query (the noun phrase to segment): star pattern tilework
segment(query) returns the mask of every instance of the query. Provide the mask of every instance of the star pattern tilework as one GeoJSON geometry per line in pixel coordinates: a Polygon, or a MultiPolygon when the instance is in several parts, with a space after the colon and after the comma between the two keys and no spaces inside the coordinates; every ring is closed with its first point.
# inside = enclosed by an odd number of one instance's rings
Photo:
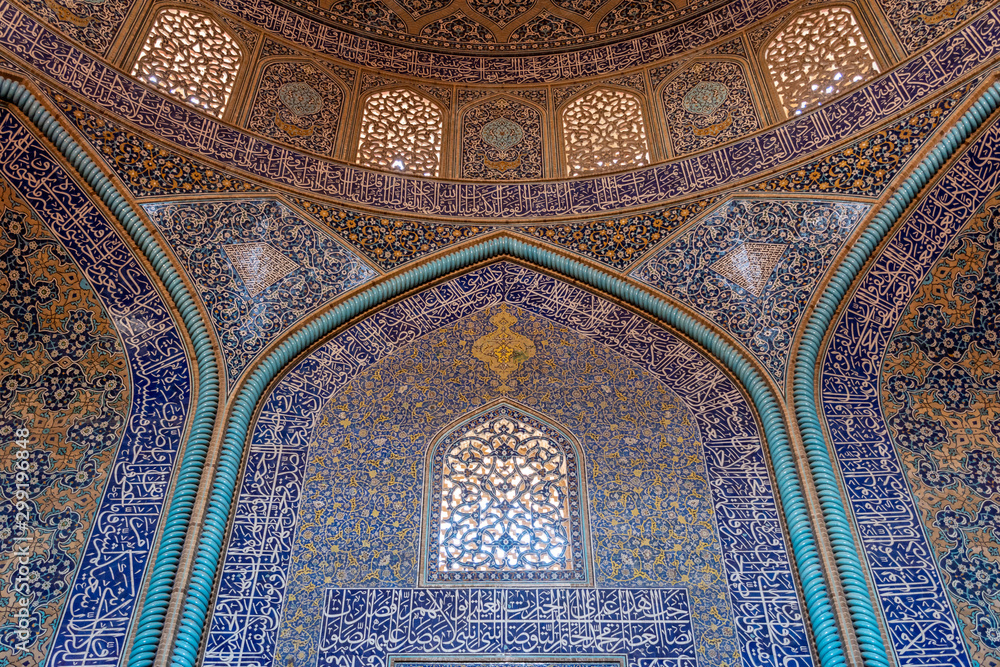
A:
{"type": "MultiPolygon", "coordinates": [[[[844,241],[870,208],[864,204],[816,201],[732,200],[724,204],[689,232],[659,249],[644,263],[631,272],[631,276],[690,305],[739,339],[783,387],[788,350],[795,330],[815,285],[844,241]],[[731,280],[713,267],[734,250],[751,243],[756,245],[786,245],[772,271],[765,271],[759,266],[753,267],[753,274],[768,274],[765,283],[750,291],[741,282],[746,279],[731,280]]],[[[748,262],[768,260],[763,253],[747,252],[748,262]]]]}
{"type": "Polygon", "coordinates": [[[228,381],[231,385],[251,361],[276,337],[310,312],[346,291],[373,278],[377,274],[333,238],[299,217],[282,203],[271,200],[240,200],[235,201],[146,204],[145,210],[167,241],[197,287],[215,326],[226,361],[228,381]],[[268,265],[251,269],[244,261],[247,247],[258,250],[252,262],[268,265]]]}

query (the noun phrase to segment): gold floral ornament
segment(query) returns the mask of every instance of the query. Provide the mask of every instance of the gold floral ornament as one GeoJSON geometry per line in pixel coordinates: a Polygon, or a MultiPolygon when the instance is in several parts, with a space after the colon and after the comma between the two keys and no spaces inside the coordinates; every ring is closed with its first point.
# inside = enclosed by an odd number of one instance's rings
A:
{"type": "Polygon", "coordinates": [[[474,357],[482,361],[504,382],[523,363],[536,355],[534,342],[522,335],[510,330],[519,320],[505,309],[490,318],[490,322],[497,327],[496,330],[481,337],[473,343],[472,352],[474,357]]]}

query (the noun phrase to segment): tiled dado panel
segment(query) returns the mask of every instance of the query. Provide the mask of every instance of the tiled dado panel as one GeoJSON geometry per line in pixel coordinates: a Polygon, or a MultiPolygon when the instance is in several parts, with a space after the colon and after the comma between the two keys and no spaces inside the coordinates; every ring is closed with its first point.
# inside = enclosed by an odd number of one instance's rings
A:
{"type": "MultiPolygon", "coordinates": [[[[974,476],[984,472],[971,457],[981,446],[965,432],[949,435],[947,428],[956,428],[967,415],[943,427],[944,406],[970,395],[955,382],[923,397],[917,427],[909,430],[898,408],[908,391],[918,391],[930,374],[960,376],[964,365],[951,358],[932,363],[905,344],[906,333],[914,324],[912,318],[899,325],[915,292],[925,294],[934,281],[943,279],[939,272],[928,273],[943,250],[1000,185],[1000,128],[995,123],[959,157],[893,236],[860,282],[841,317],[835,324],[823,364],[821,380],[823,411],[893,646],[902,666],[972,664],[963,644],[963,635],[986,665],[997,657],[996,613],[983,611],[987,600],[976,588],[991,586],[994,601],[998,550],[987,539],[975,538],[972,515],[962,510],[949,517],[948,510],[975,504],[974,494],[955,473],[974,476]],[[880,375],[884,357],[887,368],[897,368],[902,375],[885,383],[880,401],[880,375]],[[916,462],[921,456],[928,464],[927,452],[943,468],[936,470],[916,462]],[[977,567],[959,567],[959,560],[970,557],[980,562],[977,567]],[[974,557],[968,550],[970,539],[979,543],[974,557]],[[943,504],[935,509],[932,494],[941,494],[943,504]],[[950,489],[940,489],[946,475],[952,475],[950,489]],[[953,609],[958,611],[962,624],[957,624],[953,609]]],[[[975,251],[970,245],[959,259],[963,279],[971,284],[979,308],[988,308],[995,295],[995,273],[977,274],[975,251]]],[[[919,326],[942,338],[943,349],[955,350],[972,340],[944,342],[950,336],[944,313],[937,322],[933,305],[917,306],[919,326]]],[[[950,309],[969,308],[943,285],[936,295],[950,309]]],[[[980,245],[995,243],[995,226],[981,239],[970,239],[980,245]]],[[[987,454],[978,461],[995,471],[996,459],[987,454]]],[[[989,428],[989,414],[978,416],[979,428],[989,428]]],[[[983,358],[978,372],[990,372],[991,359],[983,358]]]]}
{"type": "MultiPolygon", "coordinates": [[[[603,438],[614,443],[587,460],[588,488],[597,493],[590,525],[596,536],[594,566],[599,596],[666,586],[687,589],[698,661],[706,665],[730,662],[741,651],[745,664],[806,667],[812,663],[764,454],[751,409],[734,384],[718,368],[685,343],[650,322],[588,292],[518,265],[499,262],[463,275],[399,302],[341,333],[292,369],[265,400],[250,440],[248,458],[207,641],[205,665],[271,665],[279,642],[286,647],[280,664],[308,662],[323,639],[324,590],[372,587],[412,589],[416,582],[420,513],[412,503],[419,498],[422,457],[392,457],[394,446],[417,447],[428,423],[456,420],[438,391],[415,380],[440,372],[447,381],[455,364],[435,361],[457,357],[485,332],[483,323],[505,304],[525,327],[565,332],[534,342],[540,362],[528,369],[529,360],[502,382],[479,358],[460,361],[483,378],[460,386],[466,411],[497,397],[542,409],[547,381],[573,384],[573,368],[585,374],[589,352],[555,361],[566,340],[599,354],[606,378],[569,400],[580,408],[555,406],[550,417],[558,423],[573,424],[584,444],[603,438]],[[623,423],[606,417],[623,398],[614,389],[626,385],[660,401],[665,423],[633,437],[623,423]],[[635,491],[630,481],[653,472],[642,460],[663,456],[661,479],[635,491]],[[356,483],[321,489],[338,467],[353,471],[356,483]],[[675,541],[687,558],[656,557],[663,542],[675,541]],[[387,420],[378,418],[387,388],[397,406],[387,420]],[[387,364],[410,365],[410,373],[391,373],[387,364]],[[676,512],[652,528],[651,518],[660,512],[676,512]],[[628,532],[640,516],[647,535],[628,532]],[[667,527],[687,531],[687,537],[666,534],[667,527]],[[352,432],[349,456],[342,437],[352,432]],[[438,343],[449,336],[461,339],[443,346],[438,343]],[[628,451],[622,462],[612,455],[628,451]],[[356,446],[372,455],[357,456],[356,446]],[[658,437],[670,431],[673,442],[658,437]]],[[[576,652],[592,653],[583,632],[576,652]]]]}
{"type": "Polygon", "coordinates": [[[380,172],[372,172],[303,155],[223,125],[152,92],[60,40],[48,30],[4,1],[0,3],[0,45],[110,112],[183,147],[302,191],[313,191],[352,204],[362,204],[403,214],[414,213],[446,217],[515,219],[608,213],[610,209],[648,205],[731,183],[814,152],[833,142],[862,130],[936,92],[983,63],[1000,56],[1000,7],[985,15],[923,55],[838,101],[753,137],[702,154],[624,174],[548,183],[460,183],[425,180],[380,172]]]}
{"type": "MultiPolygon", "coordinates": [[[[5,422],[18,417],[17,401],[23,401],[21,415],[35,411],[35,435],[45,447],[33,451],[34,519],[43,523],[33,535],[39,541],[28,567],[39,577],[32,585],[31,608],[43,638],[33,645],[30,659],[0,650],[0,663],[10,654],[11,663],[86,666],[117,665],[122,656],[179,447],[191,395],[190,374],[177,326],[146,273],[112,225],[34,134],[4,106],[0,106],[0,174],[60,243],[82,274],[78,287],[99,299],[121,342],[108,335],[92,339],[94,317],[81,310],[70,310],[63,329],[37,338],[31,327],[12,334],[6,345],[20,346],[23,355],[40,345],[59,360],[44,371],[45,380],[39,405],[31,403],[30,369],[16,389],[13,408],[0,417],[5,422]],[[128,373],[109,362],[91,374],[82,368],[88,344],[124,355],[128,373]],[[67,420],[48,423],[41,419],[53,402],[66,404],[67,420]],[[123,389],[116,378],[129,381],[130,402],[119,413],[109,409],[123,389]],[[69,425],[66,442],[59,439],[59,429],[69,425]],[[73,498],[89,490],[89,500],[73,498]],[[87,417],[94,410],[102,413],[100,419],[87,417]],[[51,522],[56,531],[49,535],[45,526],[51,522]]],[[[43,301],[74,287],[59,282],[71,278],[63,272],[47,283],[36,281],[26,295],[43,301]]],[[[59,324],[58,314],[50,321],[41,304],[23,314],[23,324],[32,322],[32,312],[45,330],[59,324]]],[[[42,260],[26,241],[29,266],[42,260]]],[[[2,550],[9,554],[12,537],[6,537],[2,550]]]]}

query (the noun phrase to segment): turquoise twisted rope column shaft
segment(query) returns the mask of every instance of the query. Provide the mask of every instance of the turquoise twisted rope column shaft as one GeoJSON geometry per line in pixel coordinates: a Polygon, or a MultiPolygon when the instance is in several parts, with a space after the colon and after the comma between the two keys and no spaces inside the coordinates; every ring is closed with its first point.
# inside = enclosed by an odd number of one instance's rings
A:
{"type": "Polygon", "coordinates": [[[845,664],[844,650],[835,620],[795,465],[780,403],[751,363],[717,334],[659,298],[608,273],[508,236],[500,236],[448,255],[369,288],[314,320],[271,352],[241,388],[227,423],[225,437],[183,612],[183,616],[173,649],[172,666],[192,667],[196,665],[238,479],[241,461],[254,410],[271,381],[284,367],[314,343],[357,316],[409,290],[457,270],[500,256],[513,256],[544,267],[608,293],[660,319],[698,342],[725,364],[747,390],[760,413],[814,635],[823,667],[838,667],[845,664]]]}
{"type": "Polygon", "coordinates": [[[842,301],[869,258],[915,197],[969,136],[995,111],[1000,101],[1000,84],[995,84],[983,94],[904,182],[890,200],[874,217],[834,275],[821,297],[805,328],[796,361],[793,385],[793,399],[797,423],[806,449],[809,466],[819,495],[825,523],[866,667],[888,667],[890,663],[882,638],[863,568],[852,533],[819,415],[815,392],[815,371],[822,344],[842,301]]]}
{"type": "Polygon", "coordinates": [[[219,376],[211,340],[194,300],[167,256],[139,217],[100,169],[25,86],[0,75],[0,100],[16,105],[52,143],[101,198],[153,266],[179,313],[194,349],[199,377],[199,384],[193,421],[183,452],[176,484],[166,518],[164,529],[154,563],[128,662],[129,667],[148,667],[152,663],[159,645],[166,611],[175,580],[177,565],[189,524],[193,504],[201,477],[218,410],[219,394],[219,376]]]}

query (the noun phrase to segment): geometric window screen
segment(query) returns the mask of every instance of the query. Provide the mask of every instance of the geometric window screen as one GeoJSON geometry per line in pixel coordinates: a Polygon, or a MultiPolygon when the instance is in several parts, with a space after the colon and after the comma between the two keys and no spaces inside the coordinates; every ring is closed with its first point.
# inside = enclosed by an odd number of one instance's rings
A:
{"type": "Polygon", "coordinates": [[[801,14],[774,37],[765,49],[764,57],[779,98],[787,116],[798,115],[804,111],[820,105],[825,101],[877,74],[880,67],[852,11],[845,7],[829,7],[801,14]]]}
{"type": "Polygon", "coordinates": [[[638,97],[623,91],[598,87],[570,103],[562,113],[565,150],[568,172],[572,176],[649,165],[649,153],[641,105],[638,97]]]}
{"type": "Polygon", "coordinates": [[[539,420],[507,406],[499,406],[466,422],[437,444],[431,461],[428,540],[425,576],[429,583],[542,582],[586,580],[586,557],[581,522],[578,462],[572,446],[558,433],[539,420]]]}
{"type": "Polygon", "coordinates": [[[241,50],[231,36],[211,17],[184,9],[164,8],[156,17],[132,71],[133,76],[159,87],[172,96],[216,116],[222,116],[242,60],[241,50]]]}
{"type": "Polygon", "coordinates": [[[357,161],[362,166],[427,176],[439,175],[443,121],[443,115],[439,106],[427,98],[407,89],[395,89],[377,92],[368,97],[364,106],[359,138],[357,161]]]}

